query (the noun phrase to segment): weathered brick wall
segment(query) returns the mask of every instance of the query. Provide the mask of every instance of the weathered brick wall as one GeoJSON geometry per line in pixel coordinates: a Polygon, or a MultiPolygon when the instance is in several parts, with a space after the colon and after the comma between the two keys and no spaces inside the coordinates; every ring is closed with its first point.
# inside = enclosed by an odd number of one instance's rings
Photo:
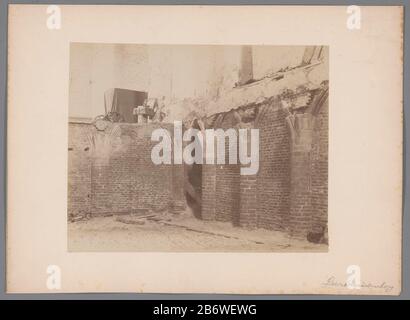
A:
{"type": "Polygon", "coordinates": [[[248,176],[240,175],[240,186],[239,209],[239,224],[240,226],[252,229],[257,227],[258,221],[258,209],[259,207],[257,191],[257,175],[246,175],[248,176]]]}
{"type": "MultiPolygon", "coordinates": [[[[323,105],[319,113],[312,121],[313,127],[306,127],[308,134],[301,134],[296,142],[292,141],[284,112],[278,100],[271,100],[269,103],[259,106],[260,115],[253,127],[260,130],[260,152],[259,173],[254,176],[240,176],[240,165],[202,165],[202,218],[206,220],[230,221],[234,224],[252,228],[256,227],[277,230],[288,230],[293,234],[304,238],[309,231],[320,232],[327,225],[328,133],[328,101],[323,105]]],[[[68,208],[69,214],[91,213],[96,214],[108,214],[130,212],[145,208],[155,210],[170,209],[182,210],[185,206],[184,185],[185,177],[183,165],[154,165],[150,157],[152,148],[157,143],[150,140],[152,130],[158,128],[159,124],[115,124],[119,129],[99,133],[92,125],[71,123],[69,129],[69,161],[68,208]],[[87,137],[94,136],[94,144],[98,135],[109,137],[106,141],[100,139],[110,150],[109,154],[97,152],[98,144],[94,147],[87,137]]],[[[226,130],[232,124],[224,123],[221,127],[226,130]]],[[[172,133],[172,125],[164,125],[172,133]]],[[[226,151],[229,146],[226,140],[226,151]]]]}
{"type": "Polygon", "coordinates": [[[90,141],[88,138],[89,124],[79,123],[69,123],[68,142],[68,215],[71,216],[87,214],[91,211],[91,148],[90,141]]]}
{"type": "MultiPolygon", "coordinates": [[[[240,165],[204,165],[203,175],[202,202],[202,215],[204,219],[214,219],[222,221],[229,221],[234,224],[249,228],[283,229],[286,224],[289,213],[290,185],[289,177],[290,169],[289,135],[284,114],[278,101],[270,101],[269,103],[258,107],[263,112],[255,126],[260,132],[260,158],[258,175],[249,176],[240,176],[240,165]]],[[[234,123],[223,122],[221,128],[227,130],[234,123]]],[[[228,153],[228,144],[226,139],[225,149],[228,153]]]]}
{"type": "Polygon", "coordinates": [[[260,114],[254,124],[254,128],[259,129],[260,140],[259,167],[258,175],[252,176],[240,176],[239,166],[225,165],[205,165],[202,177],[202,215],[204,219],[213,219],[227,221],[249,228],[262,228],[274,230],[286,230],[296,237],[305,238],[309,232],[321,232],[327,224],[328,134],[328,102],[324,104],[316,117],[309,114],[296,116],[298,134],[292,139],[286,118],[288,114],[283,109],[279,99],[273,99],[267,103],[258,106],[260,114]]]}
{"type": "Polygon", "coordinates": [[[269,229],[280,230],[287,227],[287,219],[289,214],[290,196],[290,163],[289,140],[289,133],[286,124],[285,115],[280,105],[280,101],[274,100],[269,105],[261,106],[263,114],[259,118],[256,128],[260,129],[260,164],[259,171],[257,175],[257,201],[258,205],[257,212],[257,227],[269,229]]]}
{"type": "MultiPolygon", "coordinates": [[[[153,130],[159,128],[160,124],[143,124],[145,125],[116,123],[110,125],[111,127],[104,131],[97,131],[93,126],[87,125],[94,142],[91,149],[91,155],[81,161],[69,161],[69,172],[84,172],[86,167],[90,173],[87,180],[83,178],[83,188],[88,188],[90,197],[88,210],[94,215],[104,215],[136,212],[142,209],[151,209],[157,211],[168,209],[182,210],[185,206],[183,194],[183,186],[184,172],[183,165],[155,165],[151,159],[151,150],[157,142],[151,140],[151,134],[153,130]]],[[[75,202],[81,201],[86,193],[78,194],[78,198],[73,198],[74,192],[70,191],[69,196],[69,206],[76,206],[75,202]]],[[[80,188],[78,179],[74,180],[75,176],[69,174],[69,182],[73,191],[80,188]]],[[[80,136],[86,133],[83,129],[72,144],[77,144],[84,139],[80,136]]],[[[172,135],[173,129],[172,125],[160,125],[168,130],[172,135]]],[[[70,132],[76,132],[75,126],[70,123],[70,132]]]]}
{"type": "Polygon", "coordinates": [[[326,100],[317,115],[306,113],[302,115],[296,115],[294,122],[295,131],[291,143],[291,173],[290,177],[291,183],[291,194],[289,222],[291,234],[296,237],[303,238],[307,238],[315,234],[319,241],[322,236],[326,237],[327,215],[328,157],[328,103],[326,100]]]}
{"type": "Polygon", "coordinates": [[[313,140],[314,118],[310,113],[296,115],[294,119],[294,127],[290,147],[290,161],[291,165],[290,172],[290,187],[289,227],[292,236],[306,239],[312,220],[311,189],[311,149],[313,140]]]}
{"type": "MultiPolygon", "coordinates": [[[[215,198],[216,203],[215,210],[215,214],[216,220],[223,221],[230,221],[235,225],[239,225],[240,216],[240,212],[239,208],[240,204],[240,164],[229,164],[230,142],[228,138],[225,138],[225,164],[216,164],[215,175],[216,175],[215,190],[216,195],[215,198]]],[[[228,112],[224,117],[223,121],[214,129],[221,129],[225,131],[234,128],[237,124],[237,120],[232,112],[228,112]]],[[[238,158],[236,163],[239,163],[238,158]]],[[[238,140],[236,144],[238,146],[238,140]]]]}
{"type": "Polygon", "coordinates": [[[311,183],[312,219],[311,232],[320,232],[322,228],[326,226],[328,221],[328,127],[329,123],[328,114],[329,110],[328,101],[327,99],[316,116],[311,156],[311,183]]]}
{"type": "Polygon", "coordinates": [[[216,165],[210,164],[204,164],[202,170],[202,195],[201,212],[201,216],[203,220],[216,220],[216,208],[217,206],[216,201],[217,197],[216,190],[216,165]]]}
{"type": "Polygon", "coordinates": [[[239,218],[239,187],[240,177],[239,172],[240,168],[239,165],[234,165],[227,164],[223,165],[216,165],[216,187],[215,191],[216,195],[216,203],[215,212],[216,220],[223,221],[230,221],[237,225],[239,218]]]}

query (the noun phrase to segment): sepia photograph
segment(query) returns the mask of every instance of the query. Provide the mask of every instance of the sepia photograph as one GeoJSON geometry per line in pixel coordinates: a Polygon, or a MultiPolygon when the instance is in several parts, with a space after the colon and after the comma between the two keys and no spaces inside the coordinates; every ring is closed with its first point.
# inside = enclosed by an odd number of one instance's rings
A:
{"type": "MultiPolygon", "coordinates": [[[[171,294],[300,295],[399,296],[405,286],[405,219],[403,208],[403,127],[404,6],[325,5],[225,5],[112,5],[14,4],[7,7],[7,151],[6,281],[6,293],[115,294],[150,298],[150,294],[171,294]]],[[[169,305],[163,304],[149,315],[167,314],[169,305]]]]}
{"type": "Polygon", "coordinates": [[[68,144],[68,250],[73,251],[218,251],[324,252],[328,245],[328,93],[329,89],[328,46],[291,46],[159,45],[70,43],[70,70],[68,144]]]}

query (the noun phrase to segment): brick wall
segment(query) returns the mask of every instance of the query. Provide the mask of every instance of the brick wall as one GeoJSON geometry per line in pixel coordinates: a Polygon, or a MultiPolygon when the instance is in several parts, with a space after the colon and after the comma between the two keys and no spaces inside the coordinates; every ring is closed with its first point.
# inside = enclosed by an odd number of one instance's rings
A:
{"type": "Polygon", "coordinates": [[[240,178],[240,185],[239,208],[239,224],[240,226],[252,229],[258,226],[258,211],[259,207],[257,189],[258,185],[257,176],[253,175],[246,176],[242,175],[240,178]]]}
{"type": "MultiPolygon", "coordinates": [[[[258,174],[253,176],[240,176],[240,165],[204,165],[202,180],[202,204],[203,218],[224,221],[230,221],[235,225],[239,225],[249,228],[283,229],[286,219],[289,214],[290,182],[289,177],[290,159],[288,130],[286,126],[285,116],[278,101],[271,101],[267,104],[258,106],[259,110],[263,113],[254,127],[260,130],[260,160],[258,174]]],[[[233,128],[237,125],[228,115],[220,126],[223,129],[233,128]]],[[[227,139],[225,149],[228,150],[227,139]]]]}
{"type": "Polygon", "coordinates": [[[328,100],[326,100],[322,106],[317,116],[316,116],[311,156],[311,188],[312,210],[312,224],[310,228],[312,232],[320,232],[322,228],[326,226],[328,221],[328,125],[329,121],[328,116],[329,111],[328,100]]]}
{"type": "MultiPolygon", "coordinates": [[[[229,221],[236,225],[252,228],[264,228],[274,230],[288,230],[294,235],[304,238],[309,231],[319,232],[327,225],[328,133],[328,102],[326,101],[317,115],[308,120],[309,115],[300,117],[298,127],[303,129],[296,140],[292,140],[284,112],[278,98],[257,106],[260,113],[253,125],[260,130],[260,159],[258,175],[252,176],[240,176],[240,165],[202,165],[201,216],[206,220],[229,221]]],[[[141,209],[164,210],[162,209],[181,210],[185,207],[184,185],[186,178],[183,165],[154,165],[150,158],[152,147],[157,143],[150,140],[152,130],[158,128],[159,124],[114,124],[110,130],[99,132],[91,125],[70,123],[69,129],[68,210],[70,215],[90,212],[96,215],[131,212],[141,209]]],[[[233,119],[228,117],[226,123],[219,124],[221,128],[235,127],[236,123],[229,123],[233,119]]],[[[162,125],[172,133],[172,125],[162,125]]]]}
{"type": "Polygon", "coordinates": [[[259,118],[256,128],[260,129],[260,165],[257,177],[257,201],[258,205],[257,216],[257,227],[277,230],[281,230],[287,227],[287,219],[289,214],[290,196],[290,163],[289,140],[289,134],[285,119],[285,115],[278,100],[274,100],[265,106],[261,106],[263,114],[259,118]]]}
{"type": "MultiPolygon", "coordinates": [[[[202,215],[204,219],[228,221],[249,228],[263,228],[273,230],[285,230],[297,237],[306,238],[308,232],[320,232],[327,224],[328,121],[328,104],[326,100],[318,115],[314,116],[308,113],[296,116],[297,120],[298,134],[292,139],[286,118],[288,114],[282,108],[281,102],[278,98],[257,106],[259,114],[254,122],[253,127],[259,129],[260,141],[260,158],[258,174],[253,176],[240,176],[240,166],[228,165],[204,165],[202,180],[202,215]]],[[[221,126],[226,130],[227,126],[221,126]]]]}
{"type": "MultiPolygon", "coordinates": [[[[71,140],[70,144],[76,147],[87,140],[84,136],[91,136],[93,142],[87,156],[79,156],[70,151],[69,162],[69,212],[80,206],[77,204],[87,200],[88,206],[86,210],[95,215],[103,215],[138,212],[142,209],[150,209],[156,211],[168,209],[182,210],[185,206],[183,191],[184,170],[182,165],[155,165],[151,159],[151,151],[156,142],[151,141],[151,134],[154,129],[159,128],[159,124],[143,124],[145,125],[117,123],[111,125],[104,131],[99,131],[90,125],[82,125],[83,130],[79,130],[77,124],[69,124],[71,140]],[[80,188],[87,189],[89,193],[77,192],[80,188]]],[[[172,125],[161,125],[172,134],[173,130],[172,125]]]]}
{"type": "Polygon", "coordinates": [[[240,177],[239,172],[240,168],[239,165],[231,165],[228,164],[224,165],[216,165],[216,199],[215,216],[217,221],[230,221],[234,223],[234,224],[238,224],[239,218],[239,187],[240,177]]]}
{"type": "MultiPolygon", "coordinates": [[[[215,199],[216,203],[215,210],[215,216],[217,221],[230,221],[235,225],[239,225],[240,215],[240,164],[229,164],[229,153],[230,143],[228,138],[225,138],[225,164],[215,164],[215,174],[216,178],[215,183],[215,199]]],[[[225,114],[225,115],[221,123],[219,123],[215,129],[221,129],[226,130],[237,127],[238,121],[233,111],[225,114]]],[[[237,144],[236,143],[238,149],[238,142],[237,144]]],[[[237,161],[239,163],[238,158],[237,161]]]]}
{"type": "Polygon", "coordinates": [[[305,238],[310,228],[312,217],[311,190],[311,163],[312,157],[311,153],[313,141],[313,134],[315,119],[309,112],[302,114],[297,114],[294,118],[294,130],[290,145],[290,161],[291,165],[290,172],[290,186],[291,184],[290,195],[289,224],[291,235],[296,237],[305,238]]]}
{"type": "Polygon", "coordinates": [[[69,123],[68,142],[68,215],[71,216],[87,214],[91,211],[91,145],[88,138],[89,128],[89,124],[79,123],[69,123]]]}
{"type": "Polygon", "coordinates": [[[201,211],[201,215],[203,220],[216,220],[216,209],[217,205],[216,200],[217,200],[216,187],[216,165],[208,164],[204,164],[202,167],[202,194],[201,211]]]}

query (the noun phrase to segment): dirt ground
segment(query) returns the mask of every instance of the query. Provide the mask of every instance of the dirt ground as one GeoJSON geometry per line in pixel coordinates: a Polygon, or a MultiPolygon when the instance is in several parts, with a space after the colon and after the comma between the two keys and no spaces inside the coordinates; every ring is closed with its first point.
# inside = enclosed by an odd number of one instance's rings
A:
{"type": "Polygon", "coordinates": [[[305,241],[290,239],[286,233],[262,229],[252,230],[232,226],[230,223],[198,220],[190,214],[175,215],[167,213],[140,216],[128,215],[101,217],[96,217],[68,223],[68,251],[86,251],[90,252],[101,251],[118,251],[191,252],[233,252],[237,251],[246,252],[327,252],[327,246],[322,244],[313,244],[305,241]]]}

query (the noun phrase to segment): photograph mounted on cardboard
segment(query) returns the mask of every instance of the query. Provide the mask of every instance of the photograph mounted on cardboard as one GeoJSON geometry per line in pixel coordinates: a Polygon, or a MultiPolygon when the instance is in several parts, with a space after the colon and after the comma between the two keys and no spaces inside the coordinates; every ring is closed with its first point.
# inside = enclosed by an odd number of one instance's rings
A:
{"type": "Polygon", "coordinates": [[[70,43],[70,58],[68,169],[68,251],[110,251],[221,252],[326,252],[328,247],[328,133],[329,51],[328,46],[162,45],[70,43]]]}

